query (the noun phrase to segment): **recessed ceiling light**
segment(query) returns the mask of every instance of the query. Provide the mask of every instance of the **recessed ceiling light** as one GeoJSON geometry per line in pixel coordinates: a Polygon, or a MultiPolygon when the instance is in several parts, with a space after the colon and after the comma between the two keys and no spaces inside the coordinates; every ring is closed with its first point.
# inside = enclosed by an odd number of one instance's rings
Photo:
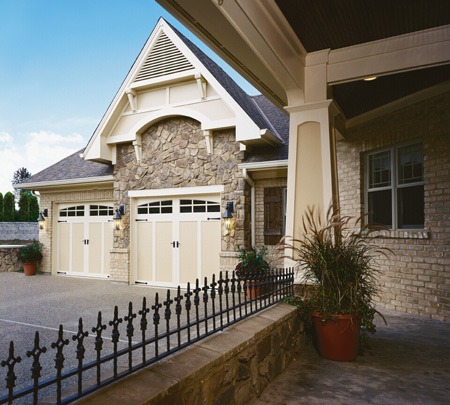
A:
{"type": "Polygon", "coordinates": [[[365,78],[362,80],[367,81],[372,81],[378,78],[376,77],[378,76],[373,76],[365,78]]]}

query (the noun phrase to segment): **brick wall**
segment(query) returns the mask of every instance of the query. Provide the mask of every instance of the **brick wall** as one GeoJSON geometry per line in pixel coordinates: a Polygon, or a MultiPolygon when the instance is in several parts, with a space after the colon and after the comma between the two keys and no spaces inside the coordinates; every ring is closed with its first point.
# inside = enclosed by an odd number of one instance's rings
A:
{"type": "Polygon", "coordinates": [[[423,141],[424,159],[425,228],[421,231],[388,231],[383,233],[382,244],[396,252],[387,259],[380,257],[379,262],[381,270],[381,293],[378,304],[387,308],[414,314],[425,315],[442,320],[450,320],[450,112],[450,94],[447,93],[363,124],[350,130],[345,140],[337,142],[338,172],[341,210],[344,215],[362,215],[364,208],[364,153],[377,148],[390,146],[414,140],[423,141]]]}

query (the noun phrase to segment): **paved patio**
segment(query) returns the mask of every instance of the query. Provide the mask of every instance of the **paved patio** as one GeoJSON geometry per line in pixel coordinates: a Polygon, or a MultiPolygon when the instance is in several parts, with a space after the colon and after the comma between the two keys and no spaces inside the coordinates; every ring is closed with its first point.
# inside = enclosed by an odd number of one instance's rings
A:
{"type": "Polygon", "coordinates": [[[450,324],[384,310],[382,310],[388,323],[387,327],[380,319],[377,323],[378,331],[370,340],[371,347],[364,356],[359,356],[354,362],[335,362],[320,358],[310,343],[305,347],[301,354],[286,371],[275,379],[252,405],[336,404],[393,404],[397,405],[408,404],[450,404],[450,324]]]}

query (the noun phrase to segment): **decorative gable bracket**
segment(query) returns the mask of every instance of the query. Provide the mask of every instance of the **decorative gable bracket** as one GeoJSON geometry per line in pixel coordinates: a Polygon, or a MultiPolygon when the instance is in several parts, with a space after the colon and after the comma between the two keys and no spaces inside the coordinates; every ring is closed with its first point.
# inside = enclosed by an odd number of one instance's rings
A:
{"type": "Polygon", "coordinates": [[[135,151],[136,159],[137,163],[140,163],[142,159],[142,138],[141,134],[136,134],[136,138],[133,142],[132,144],[133,144],[135,151]]]}
{"type": "Polygon", "coordinates": [[[197,80],[197,85],[199,90],[200,96],[202,100],[206,99],[207,93],[206,94],[207,83],[203,76],[199,73],[196,73],[195,76],[196,82],[197,80]]]}
{"type": "Polygon", "coordinates": [[[126,91],[131,110],[134,112],[137,110],[137,92],[134,90],[130,88],[129,87],[126,91]]]}

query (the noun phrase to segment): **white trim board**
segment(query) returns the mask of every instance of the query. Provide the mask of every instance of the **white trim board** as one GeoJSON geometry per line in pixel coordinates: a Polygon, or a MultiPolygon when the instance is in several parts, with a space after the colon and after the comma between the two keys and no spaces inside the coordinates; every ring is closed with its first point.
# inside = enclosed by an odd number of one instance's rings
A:
{"type": "Polygon", "coordinates": [[[184,195],[188,195],[215,194],[224,192],[224,185],[216,185],[214,186],[207,186],[189,187],[171,188],[159,189],[137,190],[130,190],[127,195],[131,198],[148,197],[171,196],[184,195]]]}

